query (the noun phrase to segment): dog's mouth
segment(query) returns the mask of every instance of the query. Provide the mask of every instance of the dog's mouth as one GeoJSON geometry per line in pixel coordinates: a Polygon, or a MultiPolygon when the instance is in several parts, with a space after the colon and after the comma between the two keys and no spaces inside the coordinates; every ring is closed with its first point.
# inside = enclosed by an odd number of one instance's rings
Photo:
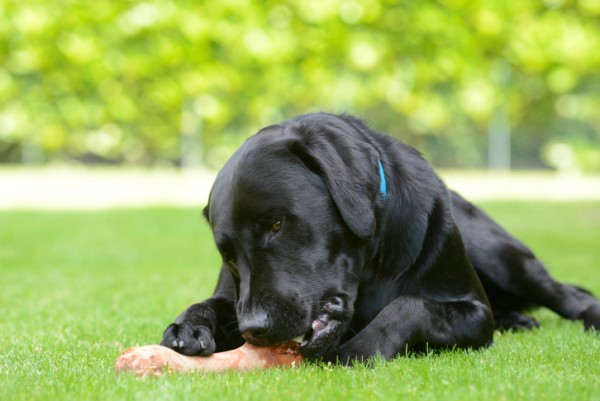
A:
{"type": "Polygon", "coordinates": [[[305,338],[309,337],[310,335],[310,333],[306,333],[308,334],[301,335],[290,340],[289,341],[289,342],[296,343],[300,345],[301,345],[305,342],[305,338]]]}
{"type": "Polygon", "coordinates": [[[316,314],[309,327],[302,330],[303,334],[283,341],[280,339],[265,337],[249,337],[245,339],[254,345],[261,346],[287,345],[292,348],[299,349],[300,353],[306,358],[317,359],[326,355],[334,351],[339,344],[348,326],[352,313],[351,308],[347,308],[343,296],[333,296],[321,304],[316,314]]]}
{"type": "Polygon", "coordinates": [[[321,320],[315,319],[312,323],[310,329],[304,334],[291,339],[288,341],[290,342],[299,344],[301,346],[307,345],[313,337],[314,334],[318,336],[320,331],[324,329],[325,325],[321,320]]]}
{"type": "Polygon", "coordinates": [[[304,334],[294,338],[288,341],[297,343],[301,345],[306,345],[314,336],[318,336],[321,331],[325,329],[328,323],[329,319],[325,316],[320,315],[317,319],[313,320],[311,324],[311,328],[304,334]]]}
{"type": "Polygon", "coordinates": [[[257,346],[280,346],[287,345],[294,348],[303,347],[313,342],[313,339],[318,338],[325,328],[327,323],[324,320],[322,316],[320,316],[313,321],[310,328],[305,333],[293,338],[286,340],[281,340],[265,338],[245,338],[246,341],[257,346]]]}
{"type": "Polygon", "coordinates": [[[320,311],[316,318],[312,321],[310,329],[304,334],[289,340],[299,344],[301,352],[305,357],[316,358],[322,356],[338,344],[344,329],[346,319],[344,318],[345,306],[343,299],[339,296],[334,296],[322,306],[320,311]]]}

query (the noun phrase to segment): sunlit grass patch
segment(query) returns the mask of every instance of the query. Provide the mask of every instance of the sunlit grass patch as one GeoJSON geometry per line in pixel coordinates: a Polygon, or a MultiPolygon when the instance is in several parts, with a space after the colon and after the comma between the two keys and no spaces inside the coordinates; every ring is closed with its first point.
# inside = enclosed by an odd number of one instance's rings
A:
{"type": "MultiPolygon", "coordinates": [[[[9,211],[0,214],[0,400],[332,400],[490,400],[543,399],[588,400],[599,399],[600,356],[600,335],[583,332],[581,323],[568,322],[545,310],[534,312],[542,326],[530,333],[496,334],[493,348],[477,351],[448,351],[399,357],[391,361],[374,363],[372,367],[357,366],[352,368],[322,365],[306,365],[296,369],[210,375],[182,375],[142,380],[126,375],[116,376],[113,370],[114,359],[126,347],[158,342],[164,328],[186,305],[209,296],[215,286],[219,260],[211,235],[198,209],[141,209],[94,212],[29,212],[9,211]]],[[[586,287],[600,295],[600,246],[600,203],[569,204],[496,202],[484,204],[485,209],[532,248],[556,277],[586,287]]]]}

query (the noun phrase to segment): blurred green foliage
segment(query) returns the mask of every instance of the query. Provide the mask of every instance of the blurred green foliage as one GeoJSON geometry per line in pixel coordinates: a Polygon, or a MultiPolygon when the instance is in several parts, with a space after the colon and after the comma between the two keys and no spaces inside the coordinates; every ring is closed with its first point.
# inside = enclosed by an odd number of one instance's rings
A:
{"type": "Polygon", "coordinates": [[[182,132],[191,137],[201,134],[202,151],[208,164],[219,164],[241,140],[263,126],[300,113],[318,110],[354,113],[367,119],[374,128],[395,135],[420,148],[437,165],[470,167],[484,165],[488,126],[498,111],[506,114],[511,125],[516,167],[576,167],[600,170],[600,1],[596,0],[404,0],[170,1],[0,0],[0,161],[85,160],[151,164],[159,162],[180,163],[182,132]]]}

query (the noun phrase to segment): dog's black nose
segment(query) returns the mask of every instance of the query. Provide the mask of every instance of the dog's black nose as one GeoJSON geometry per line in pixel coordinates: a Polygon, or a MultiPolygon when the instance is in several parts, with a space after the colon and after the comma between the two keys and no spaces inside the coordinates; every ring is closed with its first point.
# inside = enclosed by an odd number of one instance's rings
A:
{"type": "Polygon", "coordinates": [[[251,343],[260,343],[266,340],[269,328],[269,323],[268,314],[259,312],[251,315],[240,320],[239,324],[239,328],[242,335],[245,340],[251,343]]]}

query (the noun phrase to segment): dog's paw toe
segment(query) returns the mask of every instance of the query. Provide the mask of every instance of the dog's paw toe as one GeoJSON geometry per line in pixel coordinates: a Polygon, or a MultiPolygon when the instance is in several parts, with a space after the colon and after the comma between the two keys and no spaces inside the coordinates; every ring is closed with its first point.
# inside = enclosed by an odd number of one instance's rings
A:
{"type": "Polygon", "coordinates": [[[510,331],[531,330],[535,328],[539,327],[539,322],[532,317],[516,312],[511,312],[496,319],[496,325],[499,330],[506,331],[510,331]]]}

